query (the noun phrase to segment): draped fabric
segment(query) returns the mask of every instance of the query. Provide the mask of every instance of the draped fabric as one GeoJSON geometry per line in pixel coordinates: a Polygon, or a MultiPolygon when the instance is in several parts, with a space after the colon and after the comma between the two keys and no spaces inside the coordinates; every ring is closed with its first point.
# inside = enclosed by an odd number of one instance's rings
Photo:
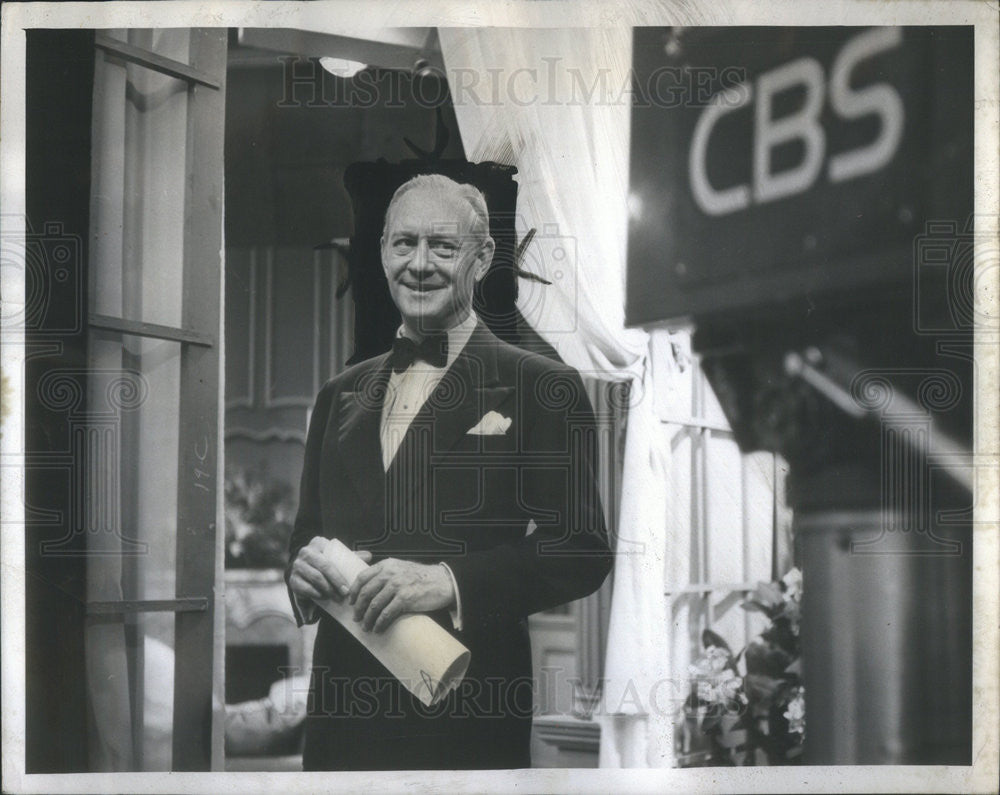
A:
{"type": "Polygon", "coordinates": [[[664,575],[666,549],[668,460],[653,408],[648,333],[624,327],[624,300],[630,98],[631,31],[623,22],[622,27],[593,29],[438,29],[462,140],[470,161],[493,160],[518,167],[518,238],[533,228],[537,232],[520,266],[553,282],[549,286],[521,280],[518,307],[532,327],[569,363],[586,375],[630,382],[622,498],[617,523],[616,559],[605,671],[604,703],[598,712],[602,727],[600,764],[609,767],[656,767],[673,765],[672,706],[665,699],[665,682],[670,681],[664,575]]]}
{"type": "Polygon", "coordinates": [[[644,331],[624,329],[624,262],[627,222],[629,97],[621,92],[628,83],[631,32],[627,29],[560,30],[488,28],[439,31],[456,112],[469,161],[493,160],[517,166],[519,235],[534,227],[537,232],[521,266],[553,282],[547,286],[521,280],[518,306],[529,323],[567,360],[583,372],[603,375],[640,374],[648,340],[644,331]]]}

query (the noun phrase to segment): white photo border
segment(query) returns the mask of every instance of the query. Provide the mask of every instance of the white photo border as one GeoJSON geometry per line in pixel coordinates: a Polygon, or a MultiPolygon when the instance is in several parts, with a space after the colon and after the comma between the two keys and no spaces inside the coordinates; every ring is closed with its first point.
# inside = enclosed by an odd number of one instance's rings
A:
{"type": "MultiPolygon", "coordinates": [[[[3,782],[10,792],[149,792],[398,791],[404,789],[491,792],[660,792],[664,791],[869,792],[997,791],[1000,675],[997,628],[1000,623],[998,517],[1000,494],[998,399],[1000,345],[991,331],[979,328],[976,334],[977,375],[974,437],[977,460],[993,462],[978,473],[978,511],[974,549],[974,694],[973,766],[967,767],[924,766],[549,770],[478,772],[308,773],[220,773],[24,774],[24,660],[25,656],[24,477],[18,466],[2,466],[2,742],[3,782]]],[[[312,2],[196,2],[165,0],[158,2],[52,3],[3,3],[0,54],[0,200],[3,241],[21,239],[25,232],[25,28],[281,27],[359,31],[385,27],[590,27],[632,25],[973,25],[975,32],[975,215],[995,222],[991,231],[976,243],[998,251],[998,81],[998,8],[996,2],[917,0],[883,3],[849,0],[833,3],[800,0],[760,3],[752,0],[620,1],[491,2],[319,0],[312,2]]],[[[4,397],[1,453],[5,462],[16,461],[24,444],[23,344],[3,342],[2,369],[14,386],[4,397]]],[[[976,309],[979,317],[997,318],[1000,292],[996,280],[977,282],[976,309]]],[[[25,304],[24,279],[3,271],[2,300],[15,309],[25,304]]]]}

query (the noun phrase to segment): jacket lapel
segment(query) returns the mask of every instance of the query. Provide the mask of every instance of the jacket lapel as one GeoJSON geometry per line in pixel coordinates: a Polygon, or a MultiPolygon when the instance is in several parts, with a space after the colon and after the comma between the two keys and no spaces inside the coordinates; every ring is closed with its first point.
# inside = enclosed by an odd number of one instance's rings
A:
{"type": "Polygon", "coordinates": [[[386,364],[388,356],[384,355],[373,361],[373,368],[358,378],[353,391],[344,391],[339,394],[338,419],[338,438],[341,459],[346,461],[345,468],[354,486],[367,503],[382,499],[384,491],[383,480],[384,475],[380,437],[380,426],[382,407],[390,371],[386,364]]]}
{"type": "Polygon", "coordinates": [[[405,435],[389,470],[394,481],[403,485],[398,496],[419,510],[414,501],[434,487],[429,481],[432,460],[449,452],[487,412],[494,410],[510,396],[515,388],[500,384],[497,362],[497,340],[480,321],[465,347],[442,378],[434,392],[419,412],[405,435]]]}

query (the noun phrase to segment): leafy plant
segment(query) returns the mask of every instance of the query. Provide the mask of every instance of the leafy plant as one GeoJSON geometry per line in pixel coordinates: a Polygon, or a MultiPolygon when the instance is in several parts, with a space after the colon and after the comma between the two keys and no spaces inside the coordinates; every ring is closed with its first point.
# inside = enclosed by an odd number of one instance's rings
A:
{"type": "Polygon", "coordinates": [[[227,568],[284,568],[287,562],[288,541],[293,526],[295,506],[292,486],[286,482],[268,477],[265,467],[227,470],[225,484],[226,564],[227,568]]]}
{"type": "Polygon", "coordinates": [[[690,668],[691,692],[685,704],[685,716],[709,741],[709,762],[718,765],[771,765],[792,764],[800,761],[805,728],[805,700],[801,677],[799,634],[801,614],[801,573],[795,567],[776,583],[761,583],[742,604],[743,609],[762,613],[770,619],[770,625],[735,656],[722,636],[706,628],[702,635],[703,655],[690,668]]]}

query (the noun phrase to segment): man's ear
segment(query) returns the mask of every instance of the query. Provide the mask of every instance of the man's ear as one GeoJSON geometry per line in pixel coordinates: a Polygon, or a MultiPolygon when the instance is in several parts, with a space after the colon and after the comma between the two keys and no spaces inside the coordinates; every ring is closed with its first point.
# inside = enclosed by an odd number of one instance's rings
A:
{"type": "Polygon", "coordinates": [[[477,261],[474,275],[477,282],[484,278],[488,271],[494,255],[495,249],[495,242],[492,237],[487,236],[476,255],[477,261]]]}

